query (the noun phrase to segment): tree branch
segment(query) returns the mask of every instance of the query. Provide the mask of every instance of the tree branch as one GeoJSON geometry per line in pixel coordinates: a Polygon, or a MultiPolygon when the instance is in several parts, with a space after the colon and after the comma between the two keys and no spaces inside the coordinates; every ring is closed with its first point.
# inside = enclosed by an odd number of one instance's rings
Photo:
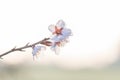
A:
{"type": "Polygon", "coordinates": [[[48,46],[52,45],[51,44],[51,42],[47,40],[51,39],[49,38],[45,38],[42,40],[37,42],[30,45],[29,44],[28,42],[25,46],[17,48],[16,47],[16,46],[10,50],[0,55],[0,59],[1,58],[6,55],[12,52],[19,51],[26,51],[24,49],[33,47],[38,44],[42,44],[48,46]]]}

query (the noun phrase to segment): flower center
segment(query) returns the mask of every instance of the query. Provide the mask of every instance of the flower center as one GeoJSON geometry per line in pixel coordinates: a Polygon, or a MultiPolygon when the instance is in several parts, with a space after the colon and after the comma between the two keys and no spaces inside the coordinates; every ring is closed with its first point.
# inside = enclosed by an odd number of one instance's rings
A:
{"type": "Polygon", "coordinates": [[[54,34],[61,35],[61,32],[63,28],[58,29],[56,25],[55,28],[55,32],[52,33],[54,34]]]}

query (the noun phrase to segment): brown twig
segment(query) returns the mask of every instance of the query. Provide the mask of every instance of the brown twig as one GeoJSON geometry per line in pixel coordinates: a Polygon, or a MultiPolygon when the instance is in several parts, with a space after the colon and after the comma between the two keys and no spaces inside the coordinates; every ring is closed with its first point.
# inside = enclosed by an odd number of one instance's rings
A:
{"type": "Polygon", "coordinates": [[[6,55],[12,52],[19,51],[26,51],[24,49],[33,47],[34,46],[38,44],[42,44],[48,46],[52,45],[51,44],[51,42],[47,40],[51,39],[49,38],[45,38],[42,40],[37,42],[30,45],[28,42],[25,46],[17,48],[16,47],[16,46],[10,50],[0,55],[0,59],[1,58],[6,55]]]}

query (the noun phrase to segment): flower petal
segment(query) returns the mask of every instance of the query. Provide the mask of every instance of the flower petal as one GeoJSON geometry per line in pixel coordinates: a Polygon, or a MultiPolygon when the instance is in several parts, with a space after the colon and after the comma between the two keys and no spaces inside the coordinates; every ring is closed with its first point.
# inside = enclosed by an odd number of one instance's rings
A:
{"type": "Polygon", "coordinates": [[[58,45],[57,46],[55,42],[54,41],[52,47],[51,45],[51,50],[55,52],[55,54],[57,54],[58,55],[60,51],[60,49],[58,45]]]}
{"type": "Polygon", "coordinates": [[[64,28],[62,31],[62,35],[65,37],[67,37],[71,36],[72,32],[70,29],[64,28]]]}
{"type": "Polygon", "coordinates": [[[60,28],[64,28],[65,26],[65,22],[63,20],[59,20],[56,24],[57,27],[60,28]]]}
{"type": "Polygon", "coordinates": [[[55,36],[50,40],[53,40],[55,42],[59,42],[61,40],[57,37],[59,36],[55,36]]]}
{"type": "Polygon", "coordinates": [[[53,33],[54,31],[55,33],[55,25],[49,25],[48,27],[49,31],[53,33]]]}
{"type": "Polygon", "coordinates": [[[38,56],[36,55],[40,54],[41,49],[42,50],[45,50],[45,46],[36,46],[34,47],[32,52],[33,56],[38,56]]]}

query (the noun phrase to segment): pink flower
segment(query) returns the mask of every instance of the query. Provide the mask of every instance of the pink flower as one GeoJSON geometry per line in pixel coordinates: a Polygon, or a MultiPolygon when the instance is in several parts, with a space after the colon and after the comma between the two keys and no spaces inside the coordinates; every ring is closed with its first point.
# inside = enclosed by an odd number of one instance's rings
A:
{"type": "Polygon", "coordinates": [[[51,49],[55,51],[56,54],[58,48],[62,46],[64,46],[64,44],[68,42],[67,38],[68,40],[69,36],[71,36],[72,32],[71,30],[65,27],[65,22],[63,20],[59,20],[56,24],[57,25],[51,25],[47,28],[52,32],[53,36],[51,39],[53,42],[51,48],[51,49]]]}
{"type": "Polygon", "coordinates": [[[59,20],[56,24],[57,25],[51,25],[47,28],[52,32],[52,34],[60,35],[62,31],[62,30],[65,26],[65,22],[63,20],[59,20]]]}

